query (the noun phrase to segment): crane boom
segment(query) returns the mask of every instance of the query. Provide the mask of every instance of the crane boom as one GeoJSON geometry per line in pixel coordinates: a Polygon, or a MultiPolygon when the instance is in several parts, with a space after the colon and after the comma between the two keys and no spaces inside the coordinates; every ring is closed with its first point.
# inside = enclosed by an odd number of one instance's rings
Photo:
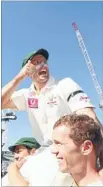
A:
{"type": "Polygon", "coordinates": [[[78,39],[79,45],[83,54],[84,58],[88,68],[94,84],[96,90],[98,95],[99,95],[100,101],[99,107],[103,110],[103,93],[99,83],[97,79],[96,74],[93,67],[92,63],[86,48],[82,37],[75,22],[73,22],[72,25],[75,31],[77,39],[78,39]]]}

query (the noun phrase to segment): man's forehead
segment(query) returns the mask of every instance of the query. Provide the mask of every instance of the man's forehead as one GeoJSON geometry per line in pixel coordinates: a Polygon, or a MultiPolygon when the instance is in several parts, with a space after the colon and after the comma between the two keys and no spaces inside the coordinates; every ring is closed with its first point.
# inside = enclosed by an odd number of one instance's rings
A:
{"type": "Polygon", "coordinates": [[[39,54],[38,54],[34,56],[33,56],[31,60],[31,61],[34,60],[32,61],[39,59],[41,59],[46,60],[44,56],[39,54]]]}
{"type": "Polygon", "coordinates": [[[64,126],[59,126],[54,129],[53,132],[52,137],[53,135],[53,139],[57,140],[58,138],[58,140],[62,138],[62,137],[69,138],[70,130],[71,129],[67,127],[63,125],[64,126]]]}
{"type": "Polygon", "coordinates": [[[63,125],[57,126],[54,130],[57,134],[59,132],[61,134],[69,134],[70,132],[70,127],[68,125],[68,127],[62,124],[63,125]]]}
{"type": "Polygon", "coordinates": [[[17,145],[15,148],[15,152],[19,150],[20,149],[25,149],[27,148],[23,145],[17,145]]]}

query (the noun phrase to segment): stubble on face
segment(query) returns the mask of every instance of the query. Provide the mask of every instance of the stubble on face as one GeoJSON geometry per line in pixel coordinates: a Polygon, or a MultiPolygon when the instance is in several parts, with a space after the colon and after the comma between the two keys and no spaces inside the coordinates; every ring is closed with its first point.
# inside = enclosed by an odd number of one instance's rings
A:
{"type": "Polygon", "coordinates": [[[64,126],[60,126],[56,128],[55,127],[53,134],[53,138],[54,142],[56,145],[58,150],[58,154],[56,155],[59,165],[61,171],[63,172],[67,172],[71,173],[72,172],[77,172],[78,167],[82,161],[82,156],[80,147],[78,147],[70,137],[69,135],[70,133],[70,129],[64,126]]]}

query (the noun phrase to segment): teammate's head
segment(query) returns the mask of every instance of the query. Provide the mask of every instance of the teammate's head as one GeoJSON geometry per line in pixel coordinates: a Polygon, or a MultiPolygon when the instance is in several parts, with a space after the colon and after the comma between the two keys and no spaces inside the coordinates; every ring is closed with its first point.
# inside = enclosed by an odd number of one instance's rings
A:
{"type": "Polygon", "coordinates": [[[14,153],[14,158],[17,160],[19,160],[29,155],[30,155],[34,154],[36,150],[40,147],[40,145],[36,140],[35,138],[29,137],[25,137],[20,139],[13,145],[8,147],[8,149],[14,153]]]}
{"type": "Polygon", "coordinates": [[[62,117],[55,123],[53,133],[53,142],[52,152],[56,155],[59,165],[61,171],[64,172],[68,172],[72,174],[74,174],[83,171],[83,168],[87,167],[89,165],[91,167],[96,165],[96,160],[100,152],[100,150],[102,143],[102,138],[100,126],[96,123],[93,119],[86,115],[78,115],[72,114],[74,115],[67,115],[62,117]]]}

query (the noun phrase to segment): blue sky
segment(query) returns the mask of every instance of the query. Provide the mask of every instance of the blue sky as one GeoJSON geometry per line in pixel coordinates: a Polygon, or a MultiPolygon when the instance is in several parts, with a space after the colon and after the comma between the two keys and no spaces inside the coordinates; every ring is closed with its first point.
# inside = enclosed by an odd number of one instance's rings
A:
{"type": "MultiPolygon", "coordinates": [[[[50,70],[52,75],[59,79],[70,77],[79,84],[88,95],[96,107],[96,112],[99,119],[103,121],[102,113],[98,106],[99,100],[98,96],[95,89],[90,75],[83,56],[78,44],[76,36],[72,26],[72,22],[76,21],[76,22],[83,37],[85,44],[87,48],[95,70],[97,75],[98,80],[103,90],[103,87],[103,33],[103,2],[68,2],[70,1],[62,2],[37,2],[33,1],[29,2],[15,2],[11,2],[4,1],[2,4],[2,65],[2,87],[15,77],[20,70],[22,61],[25,55],[32,51],[43,47],[47,49],[50,53],[49,64],[50,70]]],[[[13,122],[8,122],[8,145],[12,144],[19,138],[25,136],[32,136],[32,133],[27,115],[25,112],[17,112],[17,120],[13,122]]],[[[18,88],[28,87],[31,82],[29,78],[24,80],[18,88]]]]}

